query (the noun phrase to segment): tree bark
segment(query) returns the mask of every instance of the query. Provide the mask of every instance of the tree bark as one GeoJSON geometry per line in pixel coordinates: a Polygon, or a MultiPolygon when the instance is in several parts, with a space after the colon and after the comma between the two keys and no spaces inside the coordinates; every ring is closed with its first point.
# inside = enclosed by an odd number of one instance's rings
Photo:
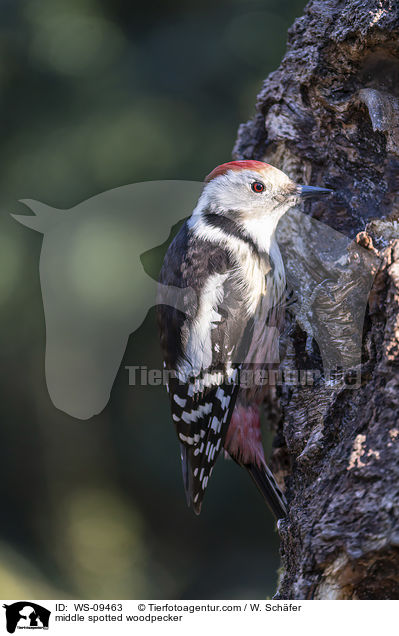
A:
{"type": "MultiPolygon", "coordinates": [[[[328,200],[312,205],[311,216],[351,238],[371,259],[356,256],[349,247],[346,269],[374,278],[362,332],[360,369],[362,382],[355,390],[322,378],[312,386],[282,386],[270,410],[279,412],[272,462],[278,475],[285,480],[290,516],[280,524],[283,571],[275,599],[399,599],[399,162],[399,2],[395,0],[311,0],[289,32],[287,52],[279,68],[267,78],[258,97],[256,117],[240,127],[234,152],[235,158],[262,159],[281,169],[299,182],[330,187],[337,193],[328,200]]],[[[294,214],[290,222],[290,232],[281,233],[286,270],[292,281],[306,281],[300,290],[311,294],[308,268],[325,268],[322,244],[319,255],[313,255],[311,239],[294,214]]],[[[309,329],[315,339],[312,312],[303,310],[303,321],[288,316],[284,365],[295,369],[320,368],[321,336],[309,345],[309,329]]],[[[341,309],[354,292],[351,286],[345,288],[345,271],[340,269],[341,282],[330,302],[341,309]]],[[[340,338],[338,316],[338,331],[327,325],[324,337],[334,338],[343,357],[349,341],[340,338]]],[[[320,284],[322,288],[327,274],[321,271],[320,284]]]]}

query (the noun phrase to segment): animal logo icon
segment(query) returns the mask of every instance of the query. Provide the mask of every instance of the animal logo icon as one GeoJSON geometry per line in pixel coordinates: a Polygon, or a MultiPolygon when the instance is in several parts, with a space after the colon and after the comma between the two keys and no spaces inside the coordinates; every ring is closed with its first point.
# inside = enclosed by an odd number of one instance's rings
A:
{"type": "Polygon", "coordinates": [[[6,611],[6,627],[8,632],[12,634],[17,628],[30,629],[48,629],[49,625],[50,611],[42,606],[30,601],[19,601],[9,605],[5,604],[3,606],[6,611]]]}

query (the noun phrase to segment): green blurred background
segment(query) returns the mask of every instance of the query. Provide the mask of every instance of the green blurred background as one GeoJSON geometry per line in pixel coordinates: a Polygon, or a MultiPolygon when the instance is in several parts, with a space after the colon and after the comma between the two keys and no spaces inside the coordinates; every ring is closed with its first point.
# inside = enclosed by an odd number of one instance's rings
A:
{"type": "Polygon", "coordinates": [[[277,67],[285,49],[287,27],[303,12],[304,0],[206,0],[193,4],[179,0],[135,4],[120,0],[1,0],[0,53],[1,172],[0,295],[1,317],[1,482],[0,597],[5,599],[76,598],[253,598],[273,595],[280,558],[273,520],[249,479],[233,462],[219,461],[199,519],[186,508],[181,478],[178,446],[169,415],[167,396],[163,387],[129,387],[125,364],[139,363],[156,369],[161,363],[153,310],[130,341],[106,410],[85,422],[60,413],[49,400],[44,377],[45,327],[38,272],[41,236],[12,221],[9,212],[27,213],[17,200],[31,197],[65,209],[87,197],[123,184],[144,180],[175,179],[201,180],[216,164],[229,160],[238,125],[250,117],[263,79],[277,67]]]}

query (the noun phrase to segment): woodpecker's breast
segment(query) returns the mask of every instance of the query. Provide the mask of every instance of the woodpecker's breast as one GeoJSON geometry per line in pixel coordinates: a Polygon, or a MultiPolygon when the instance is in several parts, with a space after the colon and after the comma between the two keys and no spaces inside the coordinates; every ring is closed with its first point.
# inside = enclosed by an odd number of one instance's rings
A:
{"type": "Polygon", "coordinates": [[[266,255],[263,256],[259,254],[255,255],[248,249],[242,248],[236,256],[236,264],[232,272],[232,282],[241,298],[246,312],[247,318],[251,318],[255,313],[260,299],[266,292],[266,277],[271,269],[269,261],[266,255]]]}
{"type": "MultiPolygon", "coordinates": [[[[277,243],[273,241],[270,247],[270,254],[260,252],[257,257],[247,251],[240,254],[239,263],[235,273],[237,288],[242,292],[242,296],[246,306],[248,317],[252,317],[259,312],[259,305],[262,299],[266,297],[268,301],[261,303],[264,309],[267,313],[271,307],[280,302],[284,295],[286,283],[284,266],[280,252],[277,243]]],[[[262,320],[262,316],[259,315],[258,320],[262,320]]]]}

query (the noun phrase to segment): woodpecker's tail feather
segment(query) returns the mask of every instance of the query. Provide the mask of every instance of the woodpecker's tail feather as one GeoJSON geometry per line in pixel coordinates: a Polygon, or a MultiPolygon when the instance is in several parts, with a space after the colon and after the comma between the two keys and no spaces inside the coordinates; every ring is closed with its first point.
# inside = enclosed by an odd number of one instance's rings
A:
{"type": "Polygon", "coordinates": [[[185,492],[187,504],[190,508],[191,500],[192,482],[187,449],[184,444],[180,443],[181,457],[181,461],[183,481],[185,492]]]}
{"type": "Polygon", "coordinates": [[[287,516],[286,500],[273,475],[266,465],[260,467],[255,464],[244,464],[254,482],[264,498],[268,506],[276,518],[278,520],[287,516]]]}
{"type": "Polygon", "coordinates": [[[181,455],[181,460],[183,480],[187,504],[188,507],[192,507],[196,515],[199,515],[201,511],[202,501],[202,497],[195,502],[194,502],[192,470],[190,465],[189,452],[184,444],[180,443],[181,455]]]}

